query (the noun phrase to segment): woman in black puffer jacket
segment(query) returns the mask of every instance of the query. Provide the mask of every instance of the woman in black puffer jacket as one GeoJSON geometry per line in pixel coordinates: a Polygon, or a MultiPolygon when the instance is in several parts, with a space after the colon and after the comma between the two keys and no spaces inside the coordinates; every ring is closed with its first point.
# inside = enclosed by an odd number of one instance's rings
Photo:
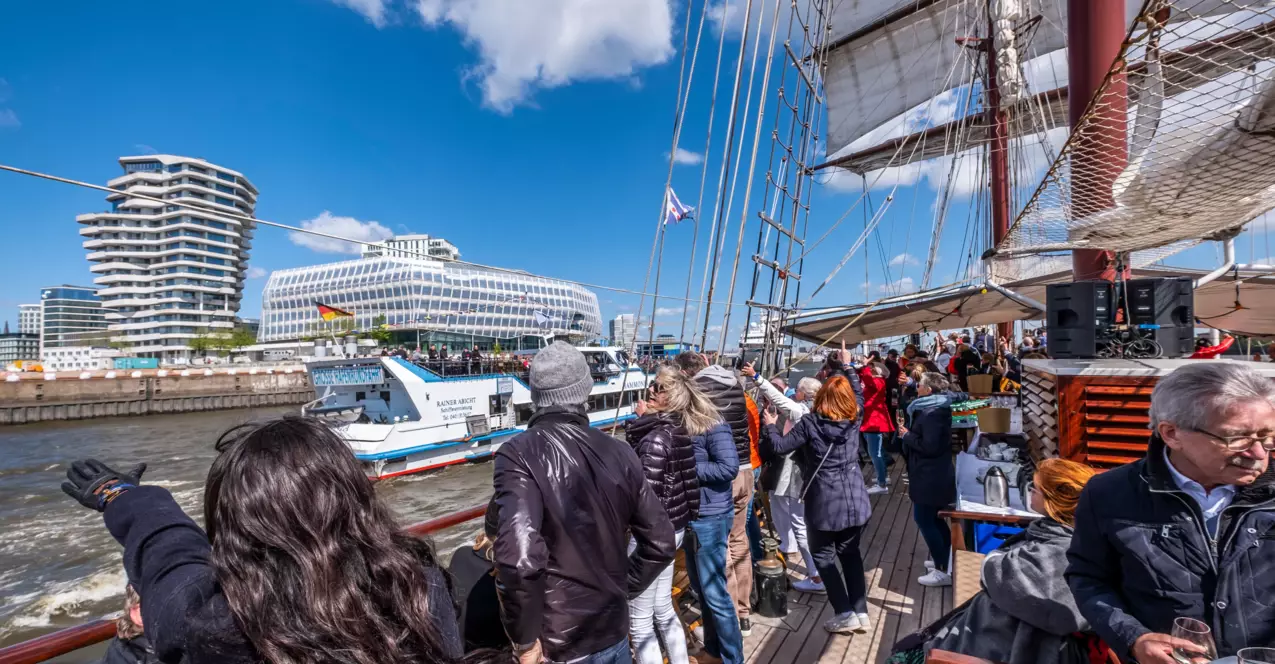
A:
{"type": "MultiPolygon", "coordinates": [[[[688,380],[670,366],[661,369],[648,389],[649,401],[639,401],[636,407],[638,418],[626,424],[626,437],[641,461],[647,481],[661,501],[673,525],[678,548],[682,543],[683,533],[690,522],[698,517],[700,497],[693,440],[683,425],[686,408],[688,380]]],[[[673,563],[670,563],[660,575],[642,594],[630,601],[630,614],[632,641],[638,664],[662,664],[663,658],[655,633],[657,628],[667,648],[669,664],[687,664],[688,658],[684,632],[672,604],[673,563]]]]}

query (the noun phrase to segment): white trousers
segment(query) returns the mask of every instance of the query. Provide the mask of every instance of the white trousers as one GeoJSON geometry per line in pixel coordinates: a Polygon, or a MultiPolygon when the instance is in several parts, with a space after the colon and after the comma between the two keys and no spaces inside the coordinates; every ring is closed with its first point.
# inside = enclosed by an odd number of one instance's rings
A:
{"type": "Polygon", "coordinates": [[[804,516],[804,505],[796,498],[772,495],[770,499],[771,510],[777,532],[781,539],[780,550],[789,555],[800,552],[809,577],[819,576],[807,540],[807,533],[804,516]]]}
{"type": "MultiPolygon", "coordinates": [[[[688,664],[689,660],[684,630],[682,624],[675,611],[672,597],[674,564],[670,563],[641,595],[629,602],[632,646],[636,654],[635,664],[663,664],[664,660],[656,633],[657,628],[667,648],[668,664],[688,664]]],[[[675,533],[676,549],[682,547],[683,531],[675,533]]],[[[630,542],[630,553],[635,547],[635,542],[630,542]]]]}

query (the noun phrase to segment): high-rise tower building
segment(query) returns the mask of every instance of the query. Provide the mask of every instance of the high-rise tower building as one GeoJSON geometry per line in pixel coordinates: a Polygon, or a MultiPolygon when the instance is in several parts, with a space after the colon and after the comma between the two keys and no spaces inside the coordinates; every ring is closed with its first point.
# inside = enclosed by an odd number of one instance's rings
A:
{"type": "Polygon", "coordinates": [[[108,181],[108,186],[118,192],[107,195],[108,211],[77,216],[88,254],[113,341],[125,343],[132,354],[178,363],[190,360],[189,342],[196,336],[230,331],[239,309],[255,221],[227,215],[253,216],[258,190],[240,173],[200,159],[169,155],[145,155],[120,158],[125,175],[108,181]],[[136,197],[133,193],[164,200],[160,202],[136,197]]]}
{"type": "Polygon", "coordinates": [[[35,304],[19,304],[19,319],[18,332],[25,334],[40,334],[42,324],[41,309],[41,304],[37,303],[35,304]]]}

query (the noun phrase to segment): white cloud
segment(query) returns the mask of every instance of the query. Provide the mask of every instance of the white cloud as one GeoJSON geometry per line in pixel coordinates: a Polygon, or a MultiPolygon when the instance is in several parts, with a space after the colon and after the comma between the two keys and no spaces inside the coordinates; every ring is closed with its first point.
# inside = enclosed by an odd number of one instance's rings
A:
{"type": "Polygon", "coordinates": [[[21,123],[16,114],[12,109],[0,108],[0,128],[17,128],[21,126],[21,123]]]}
{"type": "Polygon", "coordinates": [[[141,154],[157,154],[160,152],[153,147],[147,144],[134,144],[133,148],[141,154]]]}
{"type": "Polygon", "coordinates": [[[679,147],[674,151],[673,158],[674,163],[682,165],[697,165],[702,163],[704,158],[702,154],[688,150],[679,147]]]}
{"type": "Polygon", "coordinates": [[[896,281],[879,285],[877,290],[880,293],[888,295],[894,295],[914,292],[918,289],[912,277],[903,277],[896,281]]]}
{"type": "Polygon", "coordinates": [[[246,275],[247,279],[256,279],[264,277],[269,273],[266,269],[256,266],[252,266],[247,269],[246,275]]]}
{"type": "Polygon", "coordinates": [[[907,253],[902,253],[892,258],[887,264],[892,267],[897,266],[912,266],[919,265],[920,261],[915,257],[907,253]]]}
{"type": "MultiPolygon", "coordinates": [[[[708,7],[708,18],[713,28],[713,34],[719,37],[724,30],[728,39],[739,40],[744,26],[746,16],[742,0],[719,0],[708,7]]],[[[761,39],[768,43],[772,23],[774,19],[774,2],[754,1],[751,19],[748,26],[750,43],[748,47],[749,55],[753,49],[752,40],[757,38],[759,20],[761,39]]],[[[781,47],[785,37],[785,30],[789,8],[787,2],[780,3],[780,24],[776,37],[776,46],[781,47]]],[[[794,51],[802,45],[799,40],[791,44],[794,51]]]]}
{"type": "Polygon", "coordinates": [[[674,307],[657,307],[655,311],[656,316],[662,316],[680,314],[683,312],[683,307],[678,306],[674,307]]]}
{"type": "Polygon", "coordinates": [[[530,104],[536,90],[562,86],[575,81],[619,78],[631,80],[639,68],[664,63],[674,54],[672,17],[668,0],[538,0],[534,2],[502,0],[416,0],[416,12],[427,26],[436,27],[447,24],[459,32],[478,51],[479,63],[465,70],[464,79],[477,81],[485,105],[504,114],[521,104],[530,104]]]}
{"type": "MultiPolygon", "coordinates": [[[[302,228],[362,242],[377,242],[393,236],[393,232],[376,221],[363,222],[351,217],[335,216],[325,210],[315,218],[299,223],[302,228]]],[[[293,243],[321,253],[337,253],[358,254],[362,251],[360,244],[293,231],[289,235],[289,240],[293,243]]]]}
{"type": "Polygon", "coordinates": [[[388,0],[331,0],[336,4],[350,9],[360,14],[370,23],[378,28],[382,28],[388,23],[388,0]]]}

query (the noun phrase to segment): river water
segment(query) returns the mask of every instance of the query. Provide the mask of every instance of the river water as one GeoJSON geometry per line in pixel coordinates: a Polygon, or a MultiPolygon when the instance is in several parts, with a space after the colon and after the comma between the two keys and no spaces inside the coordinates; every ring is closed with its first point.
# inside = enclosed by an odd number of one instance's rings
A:
{"type": "MultiPolygon", "coordinates": [[[[0,647],[120,610],[126,578],[121,565],[121,548],[106,530],[99,513],[83,508],[59,489],[67,466],[74,459],[92,456],[112,465],[127,467],[145,460],[149,465],[143,482],[168,488],[186,511],[202,524],[202,495],[204,479],[214,456],[213,444],[220,433],[234,425],[297,411],[295,407],[93,420],[0,427],[0,647]]],[[[487,502],[491,488],[490,463],[453,466],[435,473],[397,478],[378,483],[377,490],[407,525],[487,502]]],[[[437,534],[434,540],[441,557],[449,561],[452,550],[476,533],[481,523],[477,521],[437,534]]],[[[60,661],[87,661],[87,656],[71,656],[60,661]]]]}

